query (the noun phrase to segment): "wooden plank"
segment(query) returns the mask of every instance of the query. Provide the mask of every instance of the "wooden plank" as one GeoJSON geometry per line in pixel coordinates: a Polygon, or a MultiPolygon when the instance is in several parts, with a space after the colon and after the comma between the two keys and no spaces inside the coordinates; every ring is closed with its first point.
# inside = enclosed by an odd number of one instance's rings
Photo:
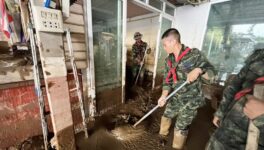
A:
{"type": "MultiPolygon", "coordinates": [[[[85,60],[86,62],[87,56],[86,52],[74,52],[74,57],[76,61],[81,60],[85,60]]],[[[69,54],[70,53],[66,52],[65,53],[66,58],[68,58],[69,54]]]]}
{"type": "Polygon", "coordinates": [[[74,133],[72,116],[71,109],[70,98],[68,92],[69,90],[66,76],[60,76],[62,77],[50,78],[45,79],[47,84],[46,89],[47,87],[47,92],[49,104],[51,111],[51,115],[53,128],[55,135],[52,141],[52,145],[56,147],[56,149],[61,150],[70,149],[75,150],[75,144],[74,133]]]}
{"type": "MultiPolygon", "coordinates": [[[[85,43],[85,35],[83,34],[71,34],[71,37],[72,43],[85,43]]],[[[63,36],[63,41],[66,42],[67,42],[66,36],[63,36]]]]}
{"type": "Polygon", "coordinates": [[[80,25],[84,26],[84,20],[83,15],[76,14],[70,13],[69,17],[65,20],[64,19],[64,23],[72,24],[76,25],[80,25]]]}
{"type": "Polygon", "coordinates": [[[53,144],[57,147],[55,148],[59,150],[66,149],[75,149],[75,143],[74,136],[73,123],[71,111],[71,107],[69,95],[69,91],[67,79],[66,75],[67,75],[63,45],[62,34],[58,33],[48,33],[44,32],[36,31],[37,34],[39,50],[42,63],[44,78],[46,84],[46,88],[50,110],[51,110],[51,116],[55,142],[53,144]],[[47,48],[50,52],[49,55],[45,54],[47,48]],[[51,55],[54,54],[55,56],[51,55]]]}
{"type": "MultiPolygon", "coordinates": [[[[86,47],[85,43],[72,43],[73,50],[74,52],[78,51],[82,51],[86,52],[86,47]]],[[[69,51],[68,44],[67,46],[67,42],[64,42],[63,44],[65,52],[69,51]]]]}
{"type": "Polygon", "coordinates": [[[44,57],[46,58],[41,58],[43,59],[42,62],[45,67],[43,67],[44,77],[46,76],[46,78],[51,78],[63,76],[66,74],[67,74],[67,72],[65,64],[65,58],[63,57],[44,57]]]}
{"type": "MultiPolygon", "coordinates": [[[[86,69],[87,67],[87,62],[85,61],[75,61],[77,68],[78,69],[86,69]]],[[[70,62],[66,62],[67,69],[70,70],[72,69],[70,62]]]]}
{"type": "Polygon", "coordinates": [[[46,38],[41,39],[38,41],[39,43],[41,53],[41,57],[43,58],[48,57],[64,57],[63,45],[62,42],[58,42],[61,41],[62,41],[62,35],[57,33],[52,34],[52,36],[50,36],[51,33],[46,32],[42,32],[41,35],[46,38]]]}
{"type": "Polygon", "coordinates": [[[84,34],[85,33],[84,28],[84,26],[76,25],[65,23],[64,24],[64,28],[70,28],[71,33],[80,33],[84,34]]]}
{"type": "Polygon", "coordinates": [[[79,4],[75,3],[74,4],[70,6],[70,12],[72,13],[79,14],[83,14],[83,6],[79,4]]]}

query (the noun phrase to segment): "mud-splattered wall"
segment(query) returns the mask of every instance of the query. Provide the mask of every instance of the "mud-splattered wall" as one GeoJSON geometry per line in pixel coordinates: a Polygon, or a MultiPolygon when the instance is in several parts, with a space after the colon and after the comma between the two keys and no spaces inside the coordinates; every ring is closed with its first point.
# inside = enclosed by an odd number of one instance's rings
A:
{"type": "Polygon", "coordinates": [[[5,88],[0,89],[0,148],[4,148],[18,143],[28,138],[29,137],[41,134],[41,126],[40,122],[39,109],[36,97],[34,91],[34,83],[31,81],[26,81],[18,83],[14,86],[14,84],[7,86],[7,84],[5,88]]]}
{"type": "MultiPolygon", "coordinates": [[[[18,144],[30,137],[42,134],[38,103],[37,98],[34,91],[34,81],[25,81],[17,83],[9,84],[0,86],[0,149],[8,147],[13,145],[18,144]]],[[[73,120],[76,129],[80,125],[82,120],[79,107],[72,108],[73,120]]],[[[75,106],[78,104],[78,100],[76,91],[70,91],[71,106],[75,106]]],[[[75,84],[73,80],[73,74],[67,76],[68,83],[70,89],[75,87],[75,84]]],[[[48,115],[49,111],[46,94],[43,87],[43,91],[45,102],[46,112],[48,115]]],[[[52,129],[50,117],[51,116],[47,115],[48,121],[49,131],[52,132],[52,129]]],[[[81,84],[81,76],[80,74],[79,78],[81,84]]]]}

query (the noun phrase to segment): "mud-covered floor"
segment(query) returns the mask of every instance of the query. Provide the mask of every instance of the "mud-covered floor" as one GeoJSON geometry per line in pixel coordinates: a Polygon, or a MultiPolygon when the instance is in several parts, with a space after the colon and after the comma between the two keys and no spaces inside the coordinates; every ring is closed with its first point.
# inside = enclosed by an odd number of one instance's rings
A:
{"type": "MultiPolygon", "coordinates": [[[[118,107],[106,113],[102,116],[95,118],[95,121],[89,131],[89,138],[85,139],[83,133],[76,135],[76,145],[78,150],[169,150],[171,149],[173,134],[173,125],[170,130],[169,141],[164,147],[159,142],[159,135],[158,135],[160,120],[164,108],[160,108],[143,122],[135,128],[131,126],[152,108],[156,105],[157,100],[160,95],[160,90],[156,90],[152,93],[148,90],[139,87],[135,87],[129,91],[131,95],[126,104],[118,107]]],[[[189,134],[185,150],[204,150],[206,143],[209,138],[209,134],[213,132],[213,126],[211,122],[214,109],[213,111],[209,102],[207,102],[207,105],[198,110],[198,115],[191,125],[189,134]]],[[[36,149],[43,149],[42,139],[41,135],[37,138],[32,138],[22,143],[17,149],[29,150],[36,149]]]]}
{"type": "MultiPolygon", "coordinates": [[[[156,101],[159,96],[158,92],[154,92],[154,94],[147,92],[141,88],[136,88],[136,94],[137,96],[129,100],[128,103],[110,112],[105,115],[98,118],[95,123],[95,127],[89,130],[90,135],[89,139],[84,139],[82,134],[77,135],[76,140],[77,148],[80,150],[137,150],[168,150],[172,149],[171,147],[173,135],[173,126],[171,127],[169,136],[169,140],[167,144],[163,147],[159,142],[159,138],[158,133],[159,129],[160,119],[162,115],[163,109],[160,109],[154,113],[142,123],[135,128],[131,127],[135,122],[149,110],[155,106],[156,101]]],[[[213,110],[208,101],[207,105],[200,109],[199,109],[197,118],[193,122],[191,126],[185,150],[204,150],[206,143],[209,138],[209,134],[212,133],[214,127],[211,122],[213,113],[213,110]]]]}

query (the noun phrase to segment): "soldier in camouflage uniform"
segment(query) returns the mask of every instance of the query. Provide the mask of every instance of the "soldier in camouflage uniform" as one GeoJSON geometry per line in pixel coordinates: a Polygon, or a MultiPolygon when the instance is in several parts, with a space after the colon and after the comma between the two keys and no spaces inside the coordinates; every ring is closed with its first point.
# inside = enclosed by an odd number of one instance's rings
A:
{"type": "Polygon", "coordinates": [[[258,49],[260,50],[255,50],[253,54],[246,60],[246,64],[232,82],[226,87],[224,91],[223,98],[218,109],[215,114],[213,122],[218,128],[215,132],[211,137],[207,146],[206,150],[244,150],[246,145],[248,132],[249,120],[253,121],[254,125],[260,130],[260,137],[258,143],[258,150],[264,150],[264,102],[259,101],[255,97],[247,94],[252,94],[252,88],[256,82],[264,84],[264,49],[258,49]]]}
{"type": "MultiPolygon", "coordinates": [[[[134,79],[135,79],[138,74],[141,64],[142,66],[144,62],[143,63],[143,58],[145,54],[145,52],[147,48],[147,43],[143,41],[142,40],[142,34],[138,32],[137,31],[134,35],[134,39],[137,41],[133,44],[132,48],[133,56],[133,66],[132,71],[134,79]]],[[[142,67],[139,78],[140,83],[142,84],[144,76],[145,70],[145,69],[146,68],[142,67]]],[[[149,54],[149,51],[148,52],[149,54]]]]}
{"type": "Polygon", "coordinates": [[[197,109],[204,105],[205,101],[202,96],[201,89],[201,78],[198,76],[203,75],[207,79],[212,79],[214,75],[214,71],[213,67],[206,58],[199,50],[195,48],[192,49],[180,43],[180,35],[177,30],[172,28],[167,30],[162,37],[162,41],[165,51],[169,54],[165,61],[164,77],[163,82],[163,89],[161,97],[158,101],[158,105],[161,107],[165,105],[166,101],[165,100],[168,94],[179,86],[185,81],[187,80],[189,83],[173,96],[169,101],[167,105],[164,113],[161,119],[160,131],[159,133],[161,136],[161,141],[165,142],[172,122],[171,119],[177,116],[177,120],[175,124],[173,144],[172,147],[178,149],[182,149],[186,140],[189,126],[191,124],[197,113],[197,109]]]}

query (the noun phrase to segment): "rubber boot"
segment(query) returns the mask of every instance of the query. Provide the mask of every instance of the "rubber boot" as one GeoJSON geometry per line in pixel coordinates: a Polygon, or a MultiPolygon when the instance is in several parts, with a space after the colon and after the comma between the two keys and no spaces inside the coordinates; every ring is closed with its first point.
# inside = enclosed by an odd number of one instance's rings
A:
{"type": "Polygon", "coordinates": [[[167,142],[168,137],[167,136],[169,132],[169,129],[171,125],[171,119],[166,117],[162,116],[161,120],[160,131],[159,130],[160,138],[160,144],[163,146],[165,146],[167,142]]]}
{"type": "Polygon", "coordinates": [[[175,149],[179,150],[183,149],[184,146],[187,138],[188,132],[188,130],[181,130],[175,129],[174,132],[173,145],[171,146],[175,149]]]}
{"type": "Polygon", "coordinates": [[[171,125],[171,119],[163,116],[162,115],[160,129],[159,134],[165,136],[167,136],[169,132],[169,129],[171,125]]]}

